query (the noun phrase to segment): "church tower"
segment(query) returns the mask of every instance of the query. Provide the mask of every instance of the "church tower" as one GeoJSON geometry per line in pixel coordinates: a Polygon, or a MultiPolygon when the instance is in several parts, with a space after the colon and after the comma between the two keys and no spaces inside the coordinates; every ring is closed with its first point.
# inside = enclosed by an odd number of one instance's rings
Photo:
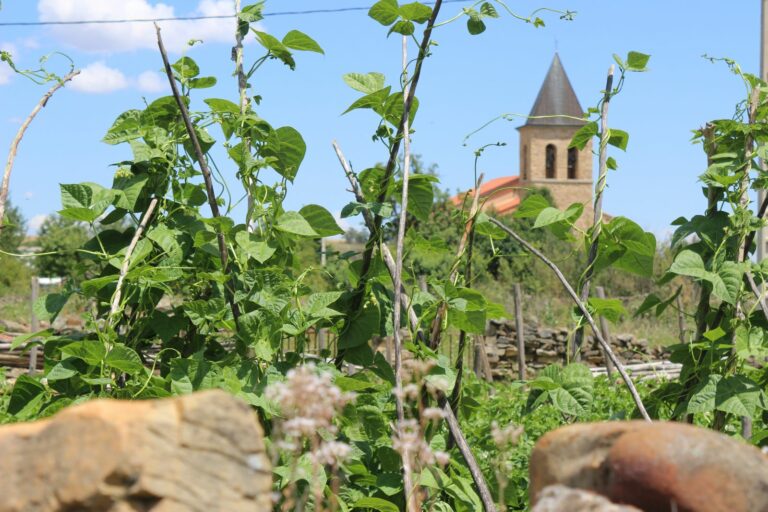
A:
{"type": "Polygon", "coordinates": [[[556,53],[525,125],[518,128],[520,135],[520,189],[547,188],[552,194],[556,207],[563,209],[576,202],[584,204],[584,213],[578,223],[581,228],[591,224],[593,208],[593,165],[592,140],[581,151],[568,147],[572,137],[586,122],[582,120],[583,111],[563,67],[558,54],[556,53]]]}

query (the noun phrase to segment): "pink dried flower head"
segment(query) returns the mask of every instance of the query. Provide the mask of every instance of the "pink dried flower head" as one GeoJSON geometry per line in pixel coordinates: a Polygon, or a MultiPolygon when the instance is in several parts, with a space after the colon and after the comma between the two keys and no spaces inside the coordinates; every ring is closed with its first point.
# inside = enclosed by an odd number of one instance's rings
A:
{"type": "Polygon", "coordinates": [[[430,408],[425,408],[422,412],[421,416],[424,420],[429,421],[438,421],[442,420],[445,416],[443,410],[439,408],[435,407],[428,407],[430,408]]]}
{"type": "Polygon", "coordinates": [[[500,428],[497,422],[493,421],[491,425],[491,435],[494,442],[499,449],[503,449],[511,445],[516,445],[524,431],[524,426],[517,426],[511,423],[504,428],[500,428]]]}
{"type": "Polygon", "coordinates": [[[418,382],[436,365],[435,361],[430,359],[422,360],[413,358],[402,361],[404,373],[408,376],[410,381],[414,382],[418,382]]]}
{"type": "Polygon", "coordinates": [[[435,461],[444,469],[450,462],[450,456],[448,453],[441,451],[435,451],[434,454],[435,461]]]}
{"type": "Polygon", "coordinates": [[[320,429],[331,432],[337,431],[332,422],[335,415],[343,409],[345,405],[354,399],[354,393],[343,393],[332,381],[332,374],[325,372],[318,372],[313,364],[309,364],[288,371],[285,382],[273,384],[267,390],[266,394],[267,398],[277,403],[283,414],[284,421],[282,426],[286,435],[296,437],[311,437],[317,434],[320,429]]]}
{"type": "Polygon", "coordinates": [[[321,444],[319,448],[311,453],[310,456],[313,461],[319,464],[337,467],[349,457],[352,449],[349,444],[335,441],[329,441],[321,444]]]}
{"type": "Polygon", "coordinates": [[[419,424],[416,420],[408,419],[398,423],[395,434],[392,439],[394,449],[400,454],[404,461],[408,461],[414,471],[419,471],[424,467],[436,463],[435,455],[431,448],[427,443],[419,424]]]}

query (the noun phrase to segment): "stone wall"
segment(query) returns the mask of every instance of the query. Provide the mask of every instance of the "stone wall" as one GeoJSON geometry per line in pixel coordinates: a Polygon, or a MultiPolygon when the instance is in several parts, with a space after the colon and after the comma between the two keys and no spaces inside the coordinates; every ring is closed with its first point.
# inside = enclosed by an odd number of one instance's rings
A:
{"type": "MultiPolygon", "coordinates": [[[[551,364],[566,364],[568,340],[572,333],[564,327],[556,328],[541,327],[532,323],[526,323],[523,330],[525,345],[526,367],[529,372],[535,372],[551,364]]],[[[488,324],[483,340],[486,353],[495,378],[514,378],[517,374],[517,335],[514,322],[496,321],[491,320],[488,324]]],[[[650,347],[647,339],[636,339],[632,334],[619,334],[610,338],[614,352],[624,364],[642,363],[651,360],[668,359],[668,353],[661,347],[650,347]]],[[[585,338],[585,346],[582,352],[582,362],[594,367],[604,366],[603,356],[598,344],[592,335],[588,334],[585,338]]]]}

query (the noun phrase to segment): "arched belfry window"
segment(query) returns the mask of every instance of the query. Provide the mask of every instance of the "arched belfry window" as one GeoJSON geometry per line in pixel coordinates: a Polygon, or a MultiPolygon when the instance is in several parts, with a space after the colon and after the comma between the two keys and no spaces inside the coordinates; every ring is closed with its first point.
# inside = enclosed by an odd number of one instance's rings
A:
{"type": "Polygon", "coordinates": [[[547,179],[555,179],[556,155],[556,147],[552,144],[547,144],[545,152],[545,167],[546,173],[545,175],[547,179]]]}
{"type": "Polygon", "coordinates": [[[568,172],[568,179],[578,179],[578,150],[572,147],[568,149],[568,164],[567,168],[568,172]]]}
{"type": "Polygon", "coordinates": [[[528,180],[528,146],[524,144],[522,152],[522,167],[521,171],[523,180],[528,180]]]}

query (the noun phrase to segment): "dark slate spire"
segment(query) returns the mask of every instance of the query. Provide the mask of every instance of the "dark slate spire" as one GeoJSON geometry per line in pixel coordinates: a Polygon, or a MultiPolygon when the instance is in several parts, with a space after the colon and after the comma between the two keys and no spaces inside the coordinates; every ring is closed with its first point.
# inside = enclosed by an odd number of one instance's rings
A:
{"type": "MultiPolygon", "coordinates": [[[[566,115],[576,117],[583,117],[583,112],[576,95],[566,74],[558,54],[555,53],[554,58],[529,116],[566,115]]],[[[542,119],[528,119],[526,125],[543,126],[580,126],[585,122],[566,118],[551,117],[542,119]]]]}

